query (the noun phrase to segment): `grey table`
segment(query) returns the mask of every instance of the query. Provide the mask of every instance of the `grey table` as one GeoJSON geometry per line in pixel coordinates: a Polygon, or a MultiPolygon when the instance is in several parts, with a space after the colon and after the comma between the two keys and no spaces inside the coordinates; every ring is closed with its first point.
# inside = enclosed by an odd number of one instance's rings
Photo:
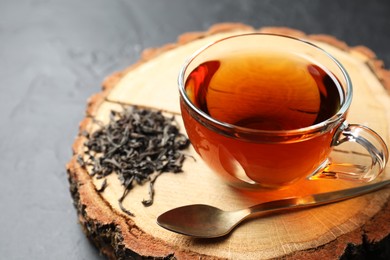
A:
{"type": "Polygon", "coordinates": [[[358,0],[341,1],[315,0],[265,0],[261,1],[209,0],[165,0],[161,1],[139,0],[0,0],[0,7],[0,222],[0,259],[103,259],[85,237],[79,226],[69,193],[65,165],[71,157],[71,146],[78,130],[78,123],[83,118],[87,99],[92,94],[100,91],[101,82],[107,75],[124,68],[136,61],[144,48],[159,46],[174,41],[179,34],[189,31],[205,30],[212,24],[222,22],[243,22],[255,27],[270,26],[286,26],[302,30],[307,33],[318,33],[331,34],[351,45],[365,45],[372,49],[390,67],[390,0],[358,0]]]}

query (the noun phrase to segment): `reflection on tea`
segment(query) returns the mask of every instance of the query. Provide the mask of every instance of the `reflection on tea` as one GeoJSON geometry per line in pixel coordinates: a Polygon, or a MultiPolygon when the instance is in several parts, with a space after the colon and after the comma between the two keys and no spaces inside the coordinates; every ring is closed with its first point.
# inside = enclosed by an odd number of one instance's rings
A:
{"type": "Polygon", "coordinates": [[[239,53],[226,54],[222,59],[206,61],[195,68],[187,78],[185,88],[190,99],[197,107],[217,120],[238,126],[263,130],[287,130],[298,129],[322,122],[336,114],[340,107],[343,99],[342,87],[336,78],[324,69],[303,57],[285,52],[287,53],[239,53]]]}

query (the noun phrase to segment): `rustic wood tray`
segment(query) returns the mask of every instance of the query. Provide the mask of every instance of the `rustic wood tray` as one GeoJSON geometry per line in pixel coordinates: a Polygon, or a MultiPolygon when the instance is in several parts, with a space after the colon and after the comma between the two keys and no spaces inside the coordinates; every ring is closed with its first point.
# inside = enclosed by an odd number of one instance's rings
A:
{"type": "MultiPolygon", "coordinates": [[[[153,257],[187,259],[195,258],[264,259],[281,257],[318,259],[326,257],[335,258],[340,257],[345,251],[349,244],[362,245],[363,241],[380,242],[390,234],[390,206],[388,202],[390,190],[386,189],[354,199],[330,205],[251,220],[236,228],[232,234],[224,238],[204,240],[191,238],[173,233],[159,227],[155,222],[158,215],[174,207],[196,203],[210,204],[228,210],[245,207],[258,203],[289,196],[336,190],[357,185],[348,182],[325,180],[311,182],[304,180],[287,189],[276,192],[266,191],[256,192],[242,191],[229,187],[213,174],[191,148],[187,152],[197,160],[187,159],[184,164],[184,172],[179,174],[163,173],[155,184],[155,203],[150,207],[144,207],[141,201],[148,196],[148,185],[135,187],[123,202],[124,206],[135,213],[134,217],[127,216],[119,207],[118,198],[123,194],[123,188],[114,174],[107,177],[108,187],[101,193],[95,191],[102,185],[102,180],[90,176],[89,171],[78,164],[77,157],[83,154],[86,137],[81,134],[84,131],[93,132],[96,127],[93,118],[107,123],[110,110],[120,110],[122,105],[134,105],[158,109],[175,116],[181,125],[177,88],[177,77],[179,69],[187,57],[200,47],[214,40],[230,35],[257,31],[284,34],[306,39],[320,46],[332,54],[345,66],[351,77],[354,88],[354,97],[348,118],[349,122],[365,124],[375,130],[390,144],[390,73],[384,69],[381,61],[376,58],[374,53],[364,46],[351,47],[329,35],[307,35],[300,31],[287,28],[262,28],[258,30],[244,24],[218,24],[203,32],[187,33],[179,37],[178,42],[160,48],[145,50],[140,61],[123,71],[108,77],[104,84],[102,92],[90,97],[85,119],[80,123],[80,133],[73,146],[74,157],[67,165],[72,194],[79,218],[85,232],[100,249],[105,254],[112,259],[138,257],[153,257]]],[[[390,174],[390,168],[388,165],[382,178],[387,178],[390,174]]]]}

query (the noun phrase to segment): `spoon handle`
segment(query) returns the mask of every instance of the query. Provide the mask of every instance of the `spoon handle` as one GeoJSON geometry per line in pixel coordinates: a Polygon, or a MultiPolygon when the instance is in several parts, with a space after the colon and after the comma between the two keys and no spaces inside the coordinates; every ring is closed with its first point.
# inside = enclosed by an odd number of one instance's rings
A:
{"type": "Polygon", "coordinates": [[[326,204],[349,199],[355,197],[369,193],[380,189],[390,184],[390,180],[387,180],[379,182],[373,184],[365,185],[353,188],[324,193],[315,194],[299,197],[294,197],[278,200],[263,203],[253,206],[249,208],[250,214],[261,213],[271,213],[290,209],[294,209],[310,207],[326,204]]]}

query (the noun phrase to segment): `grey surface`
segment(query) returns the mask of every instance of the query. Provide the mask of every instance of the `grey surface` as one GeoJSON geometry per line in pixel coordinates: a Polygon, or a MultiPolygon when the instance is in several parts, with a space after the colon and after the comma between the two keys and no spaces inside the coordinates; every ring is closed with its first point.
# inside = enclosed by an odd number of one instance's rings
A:
{"type": "Polygon", "coordinates": [[[65,167],[71,156],[71,146],[78,130],[78,125],[84,114],[87,97],[99,91],[102,80],[112,72],[123,69],[137,60],[142,49],[161,45],[175,41],[176,37],[183,32],[204,30],[216,22],[243,22],[256,27],[267,26],[289,26],[310,33],[331,34],[351,45],[367,45],[390,67],[390,2],[386,0],[358,1],[297,0],[237,1],[232,0],[220,1],[205,0],[197,1],[167,0],[160,1],[138,0],[0,0],[0,7],[0,224],[0,259],[103,259],[84,236],[77,221],[76,213],[71,201],[65,167]]]}

